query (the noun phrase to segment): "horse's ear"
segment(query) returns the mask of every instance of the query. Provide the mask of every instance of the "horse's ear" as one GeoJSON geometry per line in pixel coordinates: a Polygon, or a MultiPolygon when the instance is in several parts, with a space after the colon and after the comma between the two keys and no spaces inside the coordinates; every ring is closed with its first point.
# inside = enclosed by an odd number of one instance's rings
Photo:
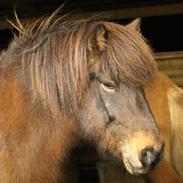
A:
{"type": "Polygon", "coordinates": [[[132,28],[139,32],[141,31],[140,25],[141,23],[141,19],[140,18],[136,18],[136,19],[132,21],[132,22],[125,26],[128,28],[132,28]]]}
{"type": "Polygon", "coordinates": [[[99,25],[97,28],[96,35],[96,42],[98,49],[98,51],[102,52],[103,51],[106,49],[107,45],[107,38],[108,40],[107,32],[104,26],[103,25],[99,25]]]}
{"type": "Polygon", "coordinates": [[[107,47],[107,42],[108,38],[107,31],[104,26],[105,25],[97,25],[96,30],[95,28],[95,33],[93,34],[92,35],[89,40],[88,45],[88,54],[90,62],[90,66],[94,65],[95,61],[96,63],[99,57],[100,59],[101,54],[107,47]]]}

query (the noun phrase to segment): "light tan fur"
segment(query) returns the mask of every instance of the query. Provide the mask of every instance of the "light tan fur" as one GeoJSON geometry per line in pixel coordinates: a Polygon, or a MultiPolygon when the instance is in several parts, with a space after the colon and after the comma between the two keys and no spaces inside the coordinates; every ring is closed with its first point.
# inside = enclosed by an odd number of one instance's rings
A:
{"type": "Polygon", "coordinates": [[[177,87],[173,87],[169,89],[168,94],[168,100],[170,112],[171,119],[172,125],[172,140],[171,144],[172,152],[171,151],[172,158],[171,156],[172,163],[175,168],[181,177],[183,178],[183,150],[182,152],[183,144],[183,103],[183,90],[177,87]]]}
{"type": "Polygon", "coordinates": [[[178,174],[179,173],[182,177],[182,163],[183,159],[182,152],[183,141],[182,140],[183,128],[182,124],[183,116],[183,94],[182,90],[175,85],[168,77],[160,73],[157,78],[150,87],[146,88],[145,92],[150,106],[155,118],[156,118],[157,124],[159,128],[165,142],[165,152],[164,157],[157,169],[149,174],[151,180],[155,183],[162,183],[166,182],[171,183],[175,183],[182,182],[182,180],[178,174]]]}

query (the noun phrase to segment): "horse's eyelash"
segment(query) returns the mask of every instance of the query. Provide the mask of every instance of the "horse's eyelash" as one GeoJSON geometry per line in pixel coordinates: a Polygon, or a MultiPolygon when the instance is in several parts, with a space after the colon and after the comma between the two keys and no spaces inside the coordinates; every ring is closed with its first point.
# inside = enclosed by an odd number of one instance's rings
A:
{"type": "Polygon", "coordinates": [[[101,82],[102,84],[109,88],[112,87],[110,88],[115,88],[116,87],[113,83],[109,82],[101,82]]]}
{"type": "Polygon", "coordinates": [[[97,78],[99,82],[100,83],[108,87],[114,87],[115,88],[117,86],[115,82],[113,81],[107,80],[103,80],[99,78],[97,78]]]}

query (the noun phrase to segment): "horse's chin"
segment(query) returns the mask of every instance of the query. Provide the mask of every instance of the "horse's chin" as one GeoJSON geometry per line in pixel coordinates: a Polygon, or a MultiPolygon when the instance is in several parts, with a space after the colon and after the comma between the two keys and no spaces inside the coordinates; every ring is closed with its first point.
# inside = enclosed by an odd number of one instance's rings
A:
{"type": "Polygon", "coordinates": [[[111,156],[110,155],[110,159],[108,155],[108,160],[113,164],[121,167],[123,171],[123,169],[126,169],[130,174],[134,175],[138,175],[147,173],[149,170],[148,168],[144,167],[138,159],[138,156],[137,158],[134,156],[126,156],[124,154],[122,160],[121,157],[111,156]]]}
{"type": "Polygon", "coordinates": [[[123,156],[123,160],[124,166],[129,173],[133,175],[145,174],[146,173],[149,171],[146,167],[143,166],[139,159],[138,153],[130,150],[132,149],[130,148],[131,149],[124,147],[122,152],[123,156]]]}
{"type": "Polygon", "coordinates": [[[130,174],[135,175],[144,174],[148,172],[149,170],[141,164],[141,163],[138,158],[139,157],[134,155],[127,153],[129,154],[123,153],[119,153],[119,155],[114,155],[113,153],[109,152],[104,151],[106,152],[101,154],[103,158],[104,159],[108,161],[114,165],[119,166],[117,167],[121,167],[122,170],[126,169],[130,174]]]}
{"type": "Polygon", "coordinates": [[[143,166],[140,162],[133,162],[135,161],[129,158],[124,158],[123,161],[124,165],[126,169],[130,174],[135,175],[144,174],[148,172],[148,169],[144,167],[143,166]]]}

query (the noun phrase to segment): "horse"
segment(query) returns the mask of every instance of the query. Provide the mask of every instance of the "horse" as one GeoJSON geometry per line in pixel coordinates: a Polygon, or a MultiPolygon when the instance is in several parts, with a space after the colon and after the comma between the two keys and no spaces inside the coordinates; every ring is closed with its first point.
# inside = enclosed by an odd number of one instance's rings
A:
{"type": "Polygon", "coordinates": [[[145,89],[146,96],[153,114],[154,115],[163,138],[165,142],[165,150],[164,157],[160,164],[154,172],[148,173],[151,180],[156,183],[166,182],[175,183],[182,182],[183,176],[183,169],[182,165],[183,157],[182,153],[181,148],[183,144],[182,139],[182,131],[183,129],[181,119],[182,121],[183,107],[183,90],[171,81],[168,77],[163,74],[158,74],[158,77],[152,82],[150,86],[145,89]]]}
{"type": "Polygon", "coordinates": [[[48,18],[40,19],[29,25],[24,25],[17,19],[16,27],[19,31],[19,36],[15,35],[8,48],[1,53],[0,62],[0,183],[59,183],[64,182],[64,164],[71,150],[81,138],[93,143],[101,155],[109,153],[121,163],[123,163],[128,171],[133,174],[145,173],[154,168],[163,156],[164,143],[160,134],[144,93],[144,87],[153,81],[157,74],[157,69],[153,54],[150,47],[138,30],[139,24],[138,19],[126,25],[120,25],[112,22],[91,20],[69,21],[64,21],[53,14],[48,18]]]}

